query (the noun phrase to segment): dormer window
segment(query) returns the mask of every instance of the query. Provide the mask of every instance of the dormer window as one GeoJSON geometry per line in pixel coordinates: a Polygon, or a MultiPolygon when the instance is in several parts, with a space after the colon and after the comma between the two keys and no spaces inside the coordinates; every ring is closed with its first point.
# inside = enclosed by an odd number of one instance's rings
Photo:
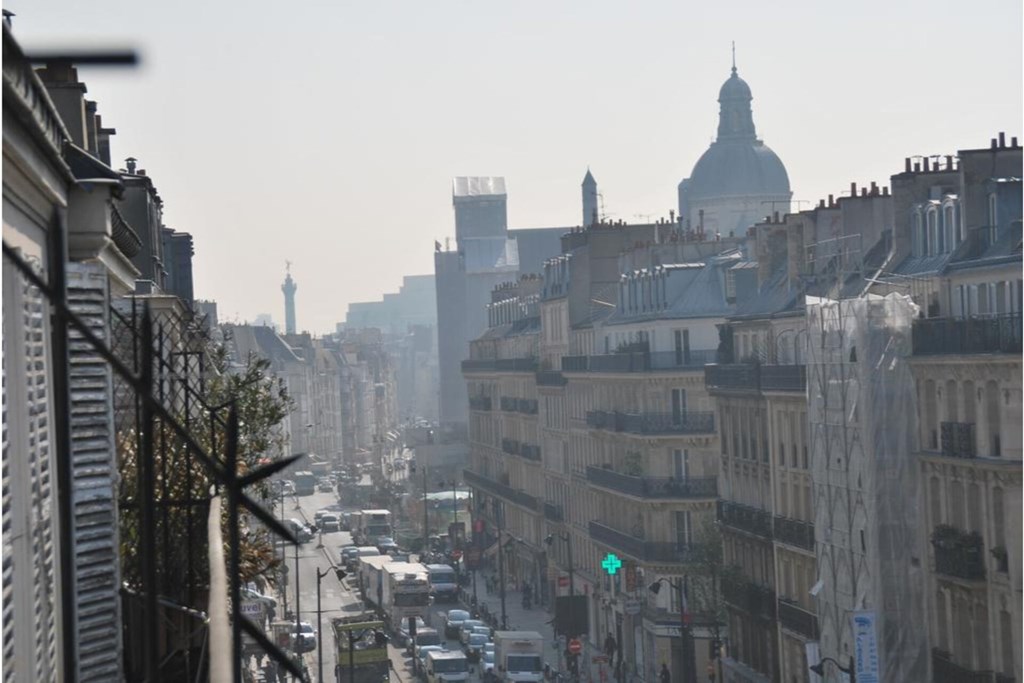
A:
{"type": "Polygon", "coordinates": [[[927,222],[927,255],[934,255],[942,252],[944,246],[941,242],[937,224],[938,220],[938,214],[936,209],[933,207],[928,210],[926,218],[927,222]]]}
{"type": "Polygon", "coordinates": [[[915,256],[921,256],[925,254],[924,243],[925,243],[922,216],[919,209],[915,209],[912,219],[912,254],[915,256]]]}

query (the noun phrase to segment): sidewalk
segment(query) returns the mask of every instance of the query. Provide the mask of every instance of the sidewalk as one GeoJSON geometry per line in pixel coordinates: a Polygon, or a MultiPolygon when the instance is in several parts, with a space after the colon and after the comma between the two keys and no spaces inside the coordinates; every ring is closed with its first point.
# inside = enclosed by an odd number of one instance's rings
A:
{"type": "MultiPolygon", "coordinates": [[[[544,660],[551,665],[552,669],[557,670],[559,665],[560,651],[551,645],[555,640],[553,625],[554,614],[535,604],[527,611],[522,606],[523,592],[507,590],[505,599],[508,630],[533,631],[540,633],[544,640],[544,660]]],[[[485,585],[484,572],[478,570],[476,574],[478,606],[486,604],[491,613],[496,615],[500,624],[501,614],[501,598],[498,592],[488,595],[485,585]]],[[[464,588],[466,598],[471,600],[473,593],[473,585],[464,588]]],[[[473,608],[467,605],[471,612],[473,608]]]]}

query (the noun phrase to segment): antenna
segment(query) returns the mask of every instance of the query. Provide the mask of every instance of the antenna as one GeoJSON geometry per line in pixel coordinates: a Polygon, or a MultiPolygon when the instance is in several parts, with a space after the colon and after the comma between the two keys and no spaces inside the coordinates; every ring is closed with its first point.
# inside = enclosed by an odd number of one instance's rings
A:
{"type": "Polygon", "coordinates": [[[599,203],[600,217],[600,222],[604,222],[608,217],[606,210],[603,194],[597,191],[596,195],[599,203]]]}
{"type": "Polygon", "coordinates": [[[736,66],[735,45],[735,41],[732,41],[732,71],[734,74],[737,70],[736,66]]]}

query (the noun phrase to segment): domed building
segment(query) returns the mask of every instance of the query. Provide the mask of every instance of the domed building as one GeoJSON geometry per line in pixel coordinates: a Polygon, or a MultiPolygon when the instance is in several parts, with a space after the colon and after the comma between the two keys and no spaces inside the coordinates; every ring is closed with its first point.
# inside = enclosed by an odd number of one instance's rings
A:
{"type": "Polygon", "coordinates": [[[748,84],[739,77],[734,62],[730,78],[722,86],[719,93],[720,113],[717,138],[697,162],[690,176],[678,185],[679,215],[690,230],[702,230],[707,235],[739,235],[750,226],[776,211],[781,214],[789,211],[792,194],[786,169],[777,155],[756,136],[751,107],[752,95],[748,84]]]}

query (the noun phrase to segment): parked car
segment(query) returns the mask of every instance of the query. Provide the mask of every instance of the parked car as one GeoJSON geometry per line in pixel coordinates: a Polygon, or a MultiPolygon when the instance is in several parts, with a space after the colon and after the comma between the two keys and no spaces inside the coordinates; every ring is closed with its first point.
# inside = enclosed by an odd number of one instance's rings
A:
{"type": "Polygon", "coordinates": [[[483,683],[492,683],[497,680],[494,672],[495,664],[495,652],[493,643],[487,643],[481,657],[480,664],[480,671],[483,683]]]}
{"type": "Polygon", "coordinates": [[[415,656],[419,656],[419,649],[425,646],[441,645],[442,641],[440,633],[436,629],[430,628],[417,628],[417,632],[415,638],[415,642],[410,641],[407,649],[409,653],[415,656]]]}
{"type": "Polygon", "coordinates": [[[347,545],[340,548],[339,555],[341,564],[347,566],[350,562],[353,559],[358,555],[358,546],[354,545],[347,545]]]}
{"type": "Polygon", "coordinates": [[[312,540],[314,537],[314,533],[300,520],[292,518],[293,519],[288,520],[288,525],[300,543],[305,543],[312,540]]]}
{"type": "Polygon", "coordinates": [[[311,652],[316,649],[317,635],[310,622],[300,622],[297,632],[292,631],[292,647],[296,652],[303,653],[311,652]]]}
{"type": "Polygon", "coordinates": [[[322,516],[318,525],[322,533],[336,532],[341,531],[339,520],[337,515],[333,513],[327,513],[322,516]]]}
{"type": "Polygon", "coordinates": [[[470,612],[460,609],[453,609],[448,611],[445,617],[445,636],[449,638],[458,638],[462,624],[466,621],[470,619],[470,612]]]}
{"type": "Polygon", "coordinates": [[[325,508],[317,511],[314,515],[314,520],[315,524],[320,525],[322,519],[324,515],[332,514],[330,510],[325,508]]]}
{"type": "Polygon", "coordinates": [[[334,485],[328,480],[322,480],[318,483],[317,488],[318,492],[329,493],[334,491],[334,485]]]}

